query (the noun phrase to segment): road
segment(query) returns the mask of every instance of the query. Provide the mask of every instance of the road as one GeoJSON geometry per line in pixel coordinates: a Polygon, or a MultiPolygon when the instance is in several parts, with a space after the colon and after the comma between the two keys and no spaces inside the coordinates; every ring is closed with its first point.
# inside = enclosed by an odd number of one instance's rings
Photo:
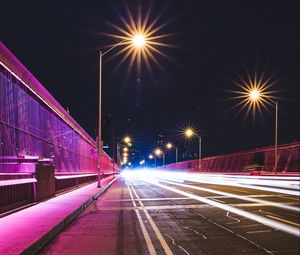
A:
{"type": "Polygon", "coordinates": [[[232,254],[299,254],[300,235],[299,230],[299,178],[260,177],[228,176],[157,173],[138,171],[121,175],[107,192],[96,201],[81,215],[39,253],[42,254],[106,254],[128,254],[132,255],[151,254],[232,254]]]}

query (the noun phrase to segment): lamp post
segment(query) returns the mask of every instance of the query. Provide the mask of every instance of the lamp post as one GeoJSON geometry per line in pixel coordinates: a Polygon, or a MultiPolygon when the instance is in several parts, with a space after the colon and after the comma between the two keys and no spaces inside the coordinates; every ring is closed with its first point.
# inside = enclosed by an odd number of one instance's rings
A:
{"type": "Polygon", "coordinates": [[[275,175],[277,175],[278,159],[278,100],[274,100],[269,96],[264,95],[258,88],[255,88],[250,91],[249,90],[248,98],[254,105],[258,103],[263,101],[264,102],[267,100],[275,105],[275,133],[274,154],[274,166],[273,170],[275,173],[275,175]],[[264,96],[266,99],[263,99],[264,96]]]}
{"type": "Polygon", "coordinates": [[[198,135],[193,129],[189,128],[187,128],[184,132],[186,136],[186,137],[191,138],[192,136],[196,136],[199,140],[199,146],[198,150],[199,154],[198,164],[198,168],[200,171],[201,159],[201,152],[202,154],[201,149],[202,146],[201,141],[201,136],[198,135]]]}
{"type": "MultiPolygon", "coordinates": [[[[147,157],[151,160],[155,159],[153,160],[155,160],[155,164],[156,166],[156,161],[155,157],[151,154],[147,157]]],[[[153,168],[153,164],[152,162],[152,166],[153,168]]]]}
{"type": "Polygon", "coordinates": [[[178,148],[171,143],[170,142],[166,144],[166,146],[169,150],[174,147],[175,149],[175,162],[177,165],[178,159],[178,148]]]}
{"type": "Polygon", "coordinates": [[[137,34],[131,38],[127,38],[115,44],[110,48],[104,52],[100,51],[99,54],[99,95],[98,124],[98,174],[97,187],[101,188],[101,161],[103,150],[103,146],[101,131],[101,127],[102,123],[101,118],[102,114],[102,110],[101,106],[102,102],[102,60],[103,56],[104,56],[115,48],[123,44],[128,44],[128,40],[131,45],[132,43],[132,47],[139,48],[139,49],[143,47],[145,43],[146,39],[144,35],[142,34],[137,34]]]}
{"type": "Polygon", "coordinates": [[[159,148],[158,147],[155,151],[155,155],[159,157],[161,154],[163,158],[163,168],[165,164],[165,155],[163,151],[159,148]]]}

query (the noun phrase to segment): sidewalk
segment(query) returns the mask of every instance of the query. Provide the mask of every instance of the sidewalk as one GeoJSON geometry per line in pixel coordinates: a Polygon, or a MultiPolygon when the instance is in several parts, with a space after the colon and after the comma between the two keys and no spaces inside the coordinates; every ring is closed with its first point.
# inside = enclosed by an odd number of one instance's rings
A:
{"type": "Polygon", "coordinates": [[[46,243],[58,233],[75,218],[90,204],[110,186],[114,181],[113,177],[107,177],[101,181],[102,188],[99,189],[96,182],[83,187],[55,197],[25,209],[9,215],[0,219],[0,254],[10,255],[17,254],[34,254],[46,243]]]}

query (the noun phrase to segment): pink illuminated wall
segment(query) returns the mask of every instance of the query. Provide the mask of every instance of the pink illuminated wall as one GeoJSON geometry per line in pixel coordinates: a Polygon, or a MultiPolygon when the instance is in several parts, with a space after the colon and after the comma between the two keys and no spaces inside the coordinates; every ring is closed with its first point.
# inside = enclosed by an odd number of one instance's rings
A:
{"type": "MultiPolygon", "coordinates": [[[[33,169],[29,159],[42,158],[47,158],[53,160],[56,172],[97,172],[97,148],[95,142],[65,110],[41,84],[15,57],[0,41],[0,172],[29,172],[33,169]]],[[[103,170],[112,169],[110,165],[111,161],[107,154],[103,154],[102,162],[103,170]]]]}

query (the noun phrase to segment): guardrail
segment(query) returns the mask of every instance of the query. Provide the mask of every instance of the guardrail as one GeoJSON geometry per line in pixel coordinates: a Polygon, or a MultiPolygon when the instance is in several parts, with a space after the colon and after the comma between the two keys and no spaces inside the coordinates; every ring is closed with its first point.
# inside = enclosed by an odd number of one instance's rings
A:
{"type": "MultiPolygon", "coordinates": [[[[198,159],[192,160],[166,165],[164,168],[168,170],[181,171],[204,172],[229,172],[233,173],[238,172],[243,172],[247,173],[255,171],[272,172],[274,171],[274,146],[268,146],[270,147],[257,148],[253,150],[219,155],[216,156],[203,158],[199,166],[198,159]]],[[[277,173],[287,173],[300,172],[299,166],[300,164],[300,142],[295,142],[293,143],[280,145],[278,148],[278,152],[277,173]]]]}
{"type": "MultiPolygon", "coordinates": [[[[88,134],[57,101],[23,64],[12,54],[7,47],[0,42],[0,212],[10,210],[22,205],[42,200],[57,193],[84,183],[94,181],[97,177],[98,153],[96,143],[88,134]]],[[[115,173],[118,167],[104,151],[101,160],[101,172],[106,175],[115,173]]]]}

